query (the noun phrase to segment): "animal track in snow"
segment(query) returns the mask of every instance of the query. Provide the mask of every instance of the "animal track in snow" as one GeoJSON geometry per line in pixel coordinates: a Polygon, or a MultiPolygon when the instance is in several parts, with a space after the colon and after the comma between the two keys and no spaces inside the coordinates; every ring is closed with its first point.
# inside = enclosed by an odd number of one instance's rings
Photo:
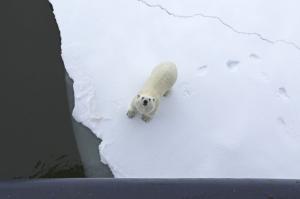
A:
{"type": "Polygon", "coordinates": [[[228,60],[226,63],[227,66],[229,70],[233,71],[237,69],[237,67],[240,63],[240,61],[234,60],[228,60]]]}
{"type": "Polygon", "coordinates": [[[300,137],[300,136],[297,132],[296,134],[291,127],[292,126],[289,126],[285,119],[286,118],[284,118],[280,116],[277,119],[278,124],[282,126],[286,134],[287,134],[292,137],[296,139],[299,139],[300,137]]]}
{"type": "Polygon", "coordinates": [[[183,95],[186,99],[186,97],[191,97],[192,95],[192,93],[190,89],[189,88],[189,83],[187,82],[183,82],[180,86],[183,93],[183,95]]]}
{"type": "Polygon", "coordinates": [[[256,55],[258,54],[252,53],[249,55],[250,58],[255,59],[260,59],[260,56],[256,55]]]}
{"type": "Polygon", "coordinates": [[[185,87],[183,91],[184,93],[185,98],[186,97],[190,97],[191,95],[191,91],[187,88],[185,87]]]}
{"type": "Polygon", "coordinates": [[[288,94],[286,89],[284,87],[280,87],[279,89],[278,87],[277,93],[278,97],[279,97],[284,100],[289,100],[290,98],[288,94]]]}
{"type": "Polygon", "coordinates": [[[197,76],[203,76],[207,74],[208,70],[208,66],[206,65],[201,65],[203,66],[199,66],[197,69],[197,76]]]}
{"type": "Polygon", "coordinates": [[[286,127],[287,124],[284,118],[282,117],[278,117],[277,120],[279,124],[286,127]]]}
{"type": "Polygon", "coordinates": [[[266,82],[270,82],[269,75],[267,73],[263,72],[262,72],[258,74],[259,78],[263,81],[266,82]]]}

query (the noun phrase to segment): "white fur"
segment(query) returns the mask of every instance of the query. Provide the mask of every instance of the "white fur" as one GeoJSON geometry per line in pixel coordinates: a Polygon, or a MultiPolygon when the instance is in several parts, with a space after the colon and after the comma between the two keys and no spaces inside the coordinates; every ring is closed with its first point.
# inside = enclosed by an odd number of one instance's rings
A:
{"type": "Polygon", "coordinates": [[[129,118],[135,117],[136,113],[140,113],[142,116],[142,118],[145,122],[149,121],[156,111],[159,105],[160,98],[164,95],[166,95],[174,84],[177,78],[177,69],[175,64],[170,62],[165,62],[156,66],[142,88],[134,98],[127,113],[129,118]],[[147,105],[144,104],[145,100],[147,101],[147,105]]]}

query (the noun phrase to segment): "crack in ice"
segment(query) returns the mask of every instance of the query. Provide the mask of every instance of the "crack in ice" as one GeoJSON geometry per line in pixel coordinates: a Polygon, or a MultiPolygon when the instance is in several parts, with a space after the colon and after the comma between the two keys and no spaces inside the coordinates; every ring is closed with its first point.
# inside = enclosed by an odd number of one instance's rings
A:
{"type": "Polygon", "coordinates": [[[283,43],[287,45],[289,45],[300,51],[300,47],[294,42],[281,39],[277,40],[272,40],[265,37],[261,34],[256,32],[247,32],[241,31],[235,28],[231,25],[227,23],[221,18],[217,16],[202,14],[204,13],[198,13],[190,15],[181,15],[174,13],[170,11],[166,8],[159,4],[151,4],[144,0],[137,0],[137,1],[142,3],[147,6],[151,8],[158,8],[160,9],[169,15],[178,18],[189,18],[200,17],[207,18],[211,19],[216,20],[220,23],[234,32],[238,34],[253,36],[255,36],[259,38],[261,40],[266,42],[270,44],[283,43]]]}

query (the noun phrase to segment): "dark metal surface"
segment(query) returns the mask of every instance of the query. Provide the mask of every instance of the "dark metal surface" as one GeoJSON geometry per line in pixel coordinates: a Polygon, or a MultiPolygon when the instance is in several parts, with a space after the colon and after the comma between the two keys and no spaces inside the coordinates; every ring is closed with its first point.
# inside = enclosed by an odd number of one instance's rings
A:
{"type": "Polygon", "coordinates": [[[0,81],[0,179],[23,178],[36,178],[83,177],[84,175],[72,128],[71,118],[69,113],[65,82],[65,72],[63,62],[61,58],[60,41],[59,31],[53,14],[47,0],[3,0],[0,4],[0,81]]]}
{"type": "Polygon", "coordinates": [[[137,199],[300,199],[300,181],[292,180],[247,180],[219,179],[185,179],[163,180],[155,179],[151,180],[141,179],[110,179],[63,179],[61,180],[46,180],[10,182],[0,182],[0,198],[21,199],[48,199],[52,198],[59,199],[64,199],[68,198],[77,199],[118,199],[122,198],[137,199]]]}

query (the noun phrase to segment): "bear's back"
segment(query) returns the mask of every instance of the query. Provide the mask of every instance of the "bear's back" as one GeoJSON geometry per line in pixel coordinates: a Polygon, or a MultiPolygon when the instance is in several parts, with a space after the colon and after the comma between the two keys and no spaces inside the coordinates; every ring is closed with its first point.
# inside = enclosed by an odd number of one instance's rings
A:
{"type": "Polygon", "coordinates": [[[177,69],[175,64],[171,62],[165,62],[156,66],[153,70],[150,76],[146,82],[145,83],[143,88],[141,92],[146,94],[155,95],[155,97],[160,97],[173,86],[177,78],[177,69]]]}

